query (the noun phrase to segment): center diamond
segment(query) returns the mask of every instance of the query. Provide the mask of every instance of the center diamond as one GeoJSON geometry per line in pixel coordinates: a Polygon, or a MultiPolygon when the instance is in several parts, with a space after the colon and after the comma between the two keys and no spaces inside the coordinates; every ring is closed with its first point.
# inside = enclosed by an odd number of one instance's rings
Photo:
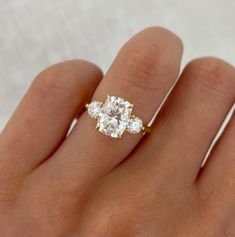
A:
{"type": "Polygon", "coordinates": [[[102,111],[99,115],[97,125],[98,130],[103,133],[107,135],[115,138],[119,137],[120,138],[127,126],[130,118],[133,107],[134,106],[127,101],[121,98],[114,96],[108,96],[103,106],[102,111]]]}

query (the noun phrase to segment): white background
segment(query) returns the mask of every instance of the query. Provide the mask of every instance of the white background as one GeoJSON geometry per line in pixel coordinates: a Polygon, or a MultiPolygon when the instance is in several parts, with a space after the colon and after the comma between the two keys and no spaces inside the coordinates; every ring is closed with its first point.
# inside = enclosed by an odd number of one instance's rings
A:
{"type": "Polygon", "coordinates": [[[235,0],[107,0],[6,0],[0,0],[0,130],[1,130],[35,76],[38,72],[49,65],[66,59],[79,58],[90,60],[100,65],[102,69],[106,71],[122,44],[132,35],[147,26],[158,25],[166,27],[175,32],[183,39],[185,47],[185,53],[183,61],[183,65],[193,58],[198,56],[211,55],[217,56],[227,60],[234,65],[235,61],[235,0]]]}

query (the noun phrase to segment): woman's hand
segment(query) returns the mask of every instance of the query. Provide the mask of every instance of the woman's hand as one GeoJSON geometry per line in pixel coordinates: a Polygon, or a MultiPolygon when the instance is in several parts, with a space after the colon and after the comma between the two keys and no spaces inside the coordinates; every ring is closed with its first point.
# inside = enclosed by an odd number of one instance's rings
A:
{"type": "Polygon", "coordinates": [[[215,58],[202,58],[194,60],[187,65],[152,126],[151,134],[147,135],[123,133],[122,139],[115,139],[104,135],[94,129],[96,123],[84,110],[84,105],[91,100],[104,101],[108,94],[118,96],[132,102],[135,106],[134,113],[148,123],[178,77],[182,52],[182,43],[175,35],[161,28],[154,27],[145,30],[133,37],[122,49],[103,80],[101,71],[93,64],[80,60],[61,63],[53,66],[40,73],[35,80],[0,137],[0,237],[165,237],[235,237],[235,121],[233,116],[223,135],[210,154],[207,163],[201,168],[202,163],[213,140],[235,99],[235,69],[227,63],[215,58]],[[70,134],[66,137],[72,120],[77,117],[78,121],[70,134]]]}

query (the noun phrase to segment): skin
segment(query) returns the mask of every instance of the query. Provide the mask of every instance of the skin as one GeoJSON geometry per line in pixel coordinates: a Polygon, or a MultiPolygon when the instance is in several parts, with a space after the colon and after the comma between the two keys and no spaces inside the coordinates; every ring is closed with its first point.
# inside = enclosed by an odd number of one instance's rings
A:
{"type": "Polygon", "coordinates": [[[233,115],[221,138],[213,148],[205,165],[201,168],[202,163],[213,140],[227,114],[235,102],[235,68],[220,59],[209,57],[199,58],[190,62],[179,76],[181,58],[183,49],[180,39],[172,33],[162,28],[152,27],[137,34],[124,45],[104,79],[100,69],[89,62],[78,60],[64,62],[50,67],[38,75],[0,136],[0,237],[94,237],[196,237],[200,236],[211,237],[235,237],[235,119],[233,115]],[[180,77],[156,118],[149,135],[133,135],[125,133],[121,139],[113,139],[98,132],[94,128],[96,123],[84,110],[84,105],[91,100],[105,100],[107,94],[119,96],[135,104],[134,113],[148,123],[178,77],[180,77]],[[78,118],[78,123],[66,137],[73,118],[78,118]]]}

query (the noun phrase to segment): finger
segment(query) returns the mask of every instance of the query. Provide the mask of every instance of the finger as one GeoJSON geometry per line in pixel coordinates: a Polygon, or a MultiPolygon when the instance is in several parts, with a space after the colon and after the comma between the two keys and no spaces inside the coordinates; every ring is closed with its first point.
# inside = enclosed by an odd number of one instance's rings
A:
{"type": "MultiPolygon", "coordinates": [[[[155,111],[176,79],[178,74],[182,50],[182,46],[180,40],[174,35],[168,31],[160,28],[155,27],[143,31],[134,37],[123,47],[109,71],[96,90],[92,100],[96,100],[105,101],[107,94],[109,94],[121,97],[135,104],[134,113],[142,118],[145,123],[149,122],[155,111]]],[[[53,169],[69,169],[68,180],[72,177],[78,177],[84,177],[90,175],[86,179],[94,180],[97,176],[102,175],[114,168],[118,164],[129,154],[141,139],[141,135],[131,135],[126,133],[120,140],[109,137],[99,132],[94,129],[96,122],[87,115],[85,112],[79,119],[78,124],[54,157],[48,164],[53,169]]]]}
{"type": "Polygon", "coordinates": [[[76,60],[57,64],[48,68],[37,76],[24,98],[1,135],[0,140],[0,167],[7,169],[9,173],[12,167],[15,171],[23,174],[34,168],[46,158],[48,158],[55,150],[64,138],[74,117],[79,113],[99,82],[102,75],[101,71],[94,65],[84,61],[76,60]]]}
{"type": "Polygon", "coordinates": [[[207,203],[206,206],[211,206],[217,208],[212,208],[210,212],[213,216],[214,213],[215,215],[221,212],[220,219],[227,220],[234,220],[235,216],[235,191],[235,175],[234,171],[235,167],[235,117],[233,116],[228,125],[226,129],[218,141],[215,147],[213,147],[212,152],[209,157],[205,165],[201,170],[196,185],[198,192],[198,197],[202,203],[207,203]]]}
{"type": "Polygon", "coordinates": [[[199,171],[203,160],[220,126],[231,107],[234,102],[235,90],[235,72],[233,67],[222,61],[214,58],[201,58],[193,61],[187,66],[173,91],[159,115],[150,137],[135,151],[133,162],[138,162],[141,167],[147,167],[149,175],[164,171],[166,175],[174,176],[174,179],[179,179],[182,184],[191,183],[195,180],[199,171]]]}
{"type": "Polygon", "coordinates": [[[235,171],[234,173],[235,167],[235,118],[234,114],[229,123],[222,136],[219,140],[216,145],[213,149],[205,165],[201,171],[198,181],[200,189],[203,189],[204,193],[210,193],[214,191],[218,190],[225,195],[227,195],[227,198],[234,201],[235,194],[234,190],[235,186],[235,171]]]}

